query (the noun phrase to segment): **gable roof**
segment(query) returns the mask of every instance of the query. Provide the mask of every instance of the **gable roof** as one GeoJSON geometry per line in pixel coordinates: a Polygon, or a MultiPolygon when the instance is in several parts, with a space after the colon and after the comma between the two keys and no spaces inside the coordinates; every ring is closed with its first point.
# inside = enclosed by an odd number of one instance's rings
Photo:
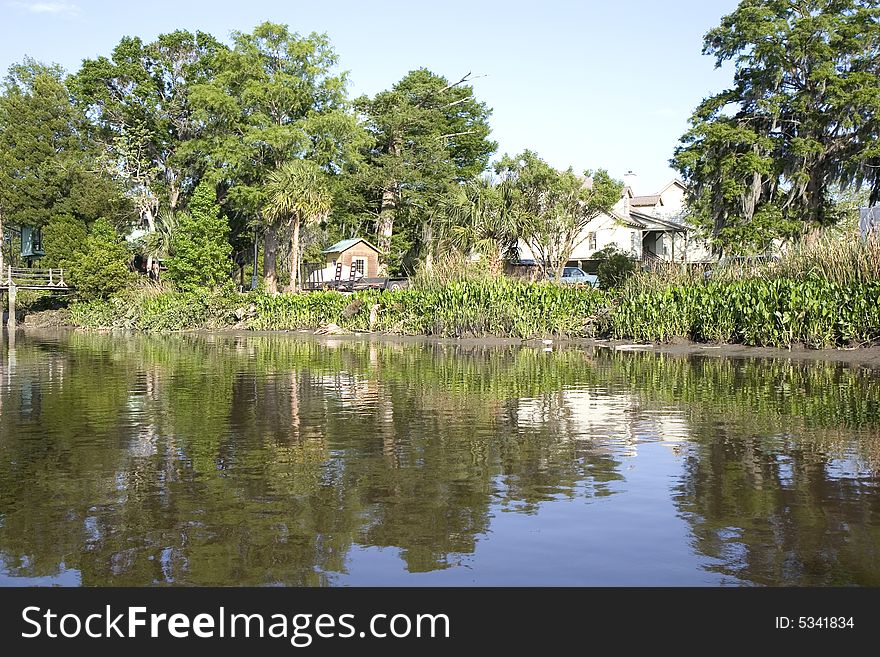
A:
{"type": "Polygon", "coordinates": [[[644,228],[645,224],[637,218],[631,213],[625,215],[612,210],[610,214],[611,218],[617,224],[629,227],[640,228],[644,228]]]}
{"type": "Polygon", "coordinates": [[[680,187],[683,191],[687,191],[687,187],[681,180],[676,178],[672,180],[663,187],[658,193],[658,195],[662,195],[665,192],[671,187],[676,186],[680,187]]]}
{"type": "Polygon", "coordinates": [[[332,245],[323,251],[323,253],[336,253],[343,252],[362,242],[378,253],[380,250],[362,238],[351,238],[349,239],[342,240],[332,245]]]}
{"type": "Polygon", "coordinates": [[[662,197],[657,193],[656,195],[652,195],[634,196],[630,201],[630,205],[638,207],[649,206],[656,206],[659,202],[662,206],[662,197]]]}

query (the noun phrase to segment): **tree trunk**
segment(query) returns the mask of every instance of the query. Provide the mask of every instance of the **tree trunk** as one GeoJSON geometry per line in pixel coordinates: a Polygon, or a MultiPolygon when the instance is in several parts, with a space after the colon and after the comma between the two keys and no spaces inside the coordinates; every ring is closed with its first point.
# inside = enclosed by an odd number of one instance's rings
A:
{"type": "Polygon", "coordinates": [[[563,274],[566,264],[567,260],[562,260],[556,265],[555,271],[556,281],[561,284],[563,274]]]}
{"type": "Polygon", "coordinates": [[[299,258],[300,228],[301,221],[298,216],[293,219],[292,230],[290,262],[290,290],[293,292],[299,292],[298,284],[299,280],[299,269],[300,265],[299,258]]]}
{"type": "Polygon", "coordinates": [[[4,234],[3,221],[2,211],[0,211],[0,280],[2,280],[4,275],[4,265],[3,246],[5,242],[4,238],[4,234]]]}
{"type": "Polygon", "coordinates": [[[377,224],[377,243],[380,253],[380,260],[378,276],[382,277],[387,275],[387,260],[390,253],[394,219],[397,206],[397,186],[396,182],[391,182],[383,191],[380,212],[377,224]]]}
{"type": "Polygon", "coordinates": [[[434,259],[433,226],[433,222],[431,218],[424,224],[423,235],[423,240],[426,254],[424,264],[425,272],[430,273],[433,271],[434,259]]]}
{"type": "MultiPolygon", "coordinates": [[[[147,226],[148,233],[153,233],[156,231],[155,218],[153,210],[151,206],[147,205],[142,208],[141,214],[142,220],[147,226]]],[[[147,258],[147,273],[151,274],[154,258],[151,253],[147,258]]]]}
{"type": "Polygon", "coordinates": [[[278,229],[276,225],[271,224],[266,227],[264,242],[264,252],[263,275],[266,292],[270,294],[277,294],[278,289],[277,284],[276,261],[278,245],[277,235],[278,229]]]}
{"type": "Polygon", "coordinates": [[[492,266],[493,268],[493,273],[497,276],[504,274],[504,258],[506,249],[503,242],[499,241],[495,257],[495,261],[492,266]]]}

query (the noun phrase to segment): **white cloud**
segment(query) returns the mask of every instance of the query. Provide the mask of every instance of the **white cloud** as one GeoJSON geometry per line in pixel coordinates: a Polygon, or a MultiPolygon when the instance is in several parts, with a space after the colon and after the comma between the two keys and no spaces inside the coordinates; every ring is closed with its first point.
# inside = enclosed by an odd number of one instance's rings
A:
{"type": "Polygon", "coordinates": [[[79,13],[80,9],[78,5],[62,2],[8,2],[7,6],[18,8],[32,13],[39,14],[71,15],[75,15],[79,13]]]}

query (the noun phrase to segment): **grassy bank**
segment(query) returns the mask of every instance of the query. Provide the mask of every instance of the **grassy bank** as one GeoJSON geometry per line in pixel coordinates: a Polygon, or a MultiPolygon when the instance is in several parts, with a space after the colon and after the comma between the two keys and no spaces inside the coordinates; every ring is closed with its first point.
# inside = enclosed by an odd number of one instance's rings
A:
{"type": "Polygon", "coordinates": [[[548,283],[524,283],[507,279],[455,281],[446,284],[393,291],[366,291],[348,295],[332,292],[317,292],[300,295],[285,294],[273,296],[260,293],[186,293],[137,290],[106,301],[75,303],[70,306],[69,320],[72,325],[83,328],[152,331],[233,328],[260,330],[314,329],[332,324],[348,330],[371,330],[397,334],[451,337],[492,336],[527,338],[543,336],[585,337],[593,334],[596,316],[606,304],[605,294],[594,290],[565,288],[548,283]]]}
{"type": "Polygon", "coordinates": [[[818,348],[870,343],[880,338],[880,283],[861,285],[844,285],[824,280],[763,279],[751,278],[742,280],[721,281],[704,284],[675,284],[641,291],[631,290],[619,298],[605,331],[610,337],[665,342],[678,338],[702,342],[738,343],[753,346],[786,347],[795,343],[818,348]]]}
{"type": "Polygon", "coordinates": [[[797,344],[818,348],[872,344],[880,340],[880,246],[855,242],[791,252],[781,262],[744,271],[716,271],[708,281],[699,273],[673,268],[657,272],[640,272],[618,291],[602,291],[501,278],[473,278],[419,279],[413,288],[396,291],[366,291],[348,295],[331,292],[272,296],[256,292],[184,293],[143,288],[106,301],[70,304],[64,321],[77,327],[155,332],[194,329],[299,330],[335,325],[345,330],[448,337],[604,337],[651,342],[669,342],[678,339],[782,348],[797,344]]]}

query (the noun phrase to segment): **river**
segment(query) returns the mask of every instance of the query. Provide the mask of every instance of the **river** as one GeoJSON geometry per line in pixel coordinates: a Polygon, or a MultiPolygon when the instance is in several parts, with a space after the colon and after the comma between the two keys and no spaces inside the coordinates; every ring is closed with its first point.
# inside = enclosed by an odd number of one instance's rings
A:
{"type": "Polygon", "coordinates": [[[630,352],[580,345],[484,345],[282,334],[194,334],[159,336],[19,331],[0,345],[0,585],[330,585],[880,585],[880,379],[872,368],[839,363],[630,352]]]}

